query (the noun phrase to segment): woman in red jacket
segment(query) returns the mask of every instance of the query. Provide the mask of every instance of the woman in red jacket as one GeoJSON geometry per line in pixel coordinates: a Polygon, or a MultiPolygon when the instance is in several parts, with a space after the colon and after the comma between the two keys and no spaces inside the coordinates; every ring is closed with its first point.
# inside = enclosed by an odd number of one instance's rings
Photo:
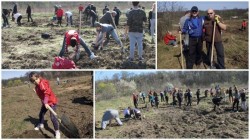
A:
{"type": "MultiPolygon", "coordinates": [[[[44,116],[47,111],[47,110],[49,106],[55,111],[56,111],[56,106],[58,102],[57,98],[56,97],[51,88],[48,80],[42,78],[39,74],[35,72],[31,72],[29,75],[30,82],[36,85],[34,90],[40,99],[41,99],[42,105],[39,115],[39,123],[35,128],[35,130],[40,130],[38,129],[44,128],[44,124],[43,126],[44,120],[44,116]]],[[[54,127],[55,131],[55,136],[56,138],[60,138],[59,125],[55,116],[50,112],[50,117],[54,127]]]]}

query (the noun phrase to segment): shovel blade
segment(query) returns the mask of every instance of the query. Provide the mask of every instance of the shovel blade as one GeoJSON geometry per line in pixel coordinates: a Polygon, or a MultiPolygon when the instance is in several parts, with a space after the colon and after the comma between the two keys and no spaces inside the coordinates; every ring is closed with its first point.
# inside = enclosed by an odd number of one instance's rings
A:
{"type": "Polygon", "coordinates": [[[67,117],[64,113],[60,119],[61,119],[60,127],[59,127],[61,132],[66,136],[70,138],[80,138],[78,129],[77,128],[73,122],[71,121],[69,117],[67,117]]]}

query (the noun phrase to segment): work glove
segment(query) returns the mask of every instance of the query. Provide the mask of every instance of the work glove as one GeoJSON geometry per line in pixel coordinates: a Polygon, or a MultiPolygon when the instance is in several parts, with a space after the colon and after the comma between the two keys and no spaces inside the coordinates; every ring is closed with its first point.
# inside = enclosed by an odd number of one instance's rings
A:
{"type": "Polygon", "coordinates": [[[220,23],[219,18],[219,16],[215,16],[215,19],[216,23],[220,23]]]}

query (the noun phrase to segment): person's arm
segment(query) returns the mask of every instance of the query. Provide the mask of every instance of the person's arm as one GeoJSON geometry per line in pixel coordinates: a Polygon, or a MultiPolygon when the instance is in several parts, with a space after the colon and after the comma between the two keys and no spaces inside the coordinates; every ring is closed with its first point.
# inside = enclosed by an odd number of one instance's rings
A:
{"type": "Polygon", "coordinates": [[[188,32],[188,18],[184,23],[184,25],[181,31],[180,32],[180,33],[185,34],[188,32]]]}
{"type": "Polygon", "coordinates": [[[50,91],[50,89],[49,85],[47,83],[43,82],[41,82],[39,86],[40,90],[44,93],[44,100],[42,101],[46,108],[48,109],[49,104],[48,103],[51,89],[50,91]]]}
{"type": "Polygon", "coordinates": [[[221,18],[219,15],[215,15],[215,20],[217,24],[222,30],[226,30],[226,26],[223,22],[219,21],[222,19],[221,18]]]}

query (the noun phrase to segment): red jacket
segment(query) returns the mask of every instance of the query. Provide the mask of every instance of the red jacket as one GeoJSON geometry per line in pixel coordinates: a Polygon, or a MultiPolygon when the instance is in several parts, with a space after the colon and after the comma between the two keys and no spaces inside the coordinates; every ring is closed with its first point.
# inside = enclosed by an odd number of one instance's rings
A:
{"type": "Polygon", "coordinates": [[[69,46],[70,45],[70,41],[72,37],[75,37],[77,40],[78,45],[80,43],[79,34],[78,35],[77,31],[73,30],[69,30],[69,31],[65,33],[66,41],[66,46],[69,46]]]}
{"type": "Polygon", "coordinates": [[[171,40],[176,40],[176,37],[172,35],[168,34],[167,33],[164,37],[164,41],[167,46],[169,42],[171,40]]]}
{"type": "Polygon", "coordinates": [[[247,25],[246,21],[243,21],[242,24],[243,27],[246,27],[247,25]]]}
{"type": "Polygon", "coordinates": [[[41,78],[40,79],[40,83],[37,85],[36,85],[35,89],[37,94],[41,100],[43,104],[46,104],[53,105],[57,104],[58,101],[55,95],[50,87],[49,82],[48,80],[41,78]]]}
{"type": "Polygon", "coordinates": [[[63,9],[58,9],[56,13],[57,15],[57,17],[63,17],[63,13],[64,13],[63,9]]]}
{"type": "Polygon", "coordinates": [[[79,6],[79,11],[83,11],[84,6],[83,8],[83,6],[79,6]]]}

